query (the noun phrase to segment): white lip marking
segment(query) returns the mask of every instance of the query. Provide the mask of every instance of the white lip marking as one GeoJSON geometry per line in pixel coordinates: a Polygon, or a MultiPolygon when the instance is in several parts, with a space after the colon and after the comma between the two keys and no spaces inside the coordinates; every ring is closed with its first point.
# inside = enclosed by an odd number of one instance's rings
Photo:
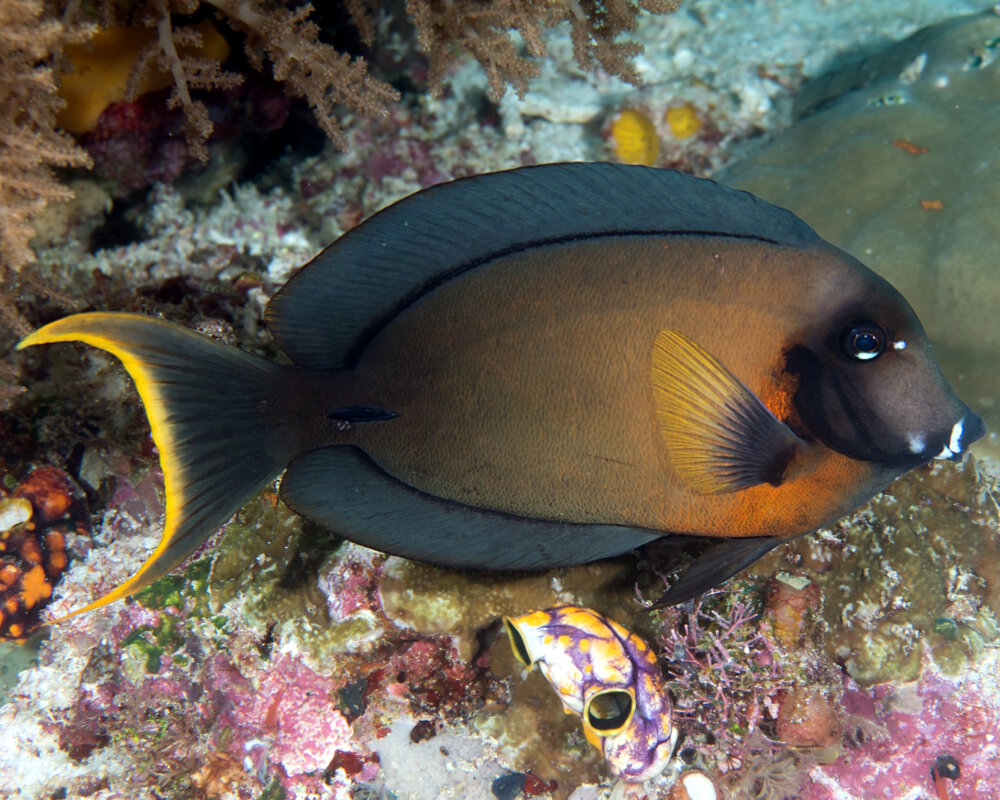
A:
{"type": "Polygon", "coordinates": [[[908,438],[908,445],[911,453],[916,454],[923,452],[926,446],[926,443],[923,434],[911,434],[908,438]]]}
{"type": "Polygon", "coordinates": [[[947,459],[962,453],[962,449],[961,439],[964,429],[964,417],[953,425],[949,442],[935,458],[936,460],[947,459]]]}
{"type": "Polygon", "coordinates": [[[958,421],[953,427],[948,447],[955,454],[960,453],[962,449],[961,444],[961,439],[964,427],[964,418],[958,421]]]}
{"type": "Polygon", "coordinates": [[[903,340],[898,340],[893,343],[893,348],[898,351],[904,350],[907,346],[907,342],[903,340]]]}

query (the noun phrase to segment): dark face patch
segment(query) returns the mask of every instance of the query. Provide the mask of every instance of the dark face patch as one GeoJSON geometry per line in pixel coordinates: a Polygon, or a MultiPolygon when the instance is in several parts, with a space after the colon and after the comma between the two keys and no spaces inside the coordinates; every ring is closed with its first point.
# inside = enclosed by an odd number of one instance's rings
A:
{"type": "Polygon", "coordinates": [[[864,380],[858,380],[848,372],[803,346],[796,346],[786,353],[786,369],[800,378],[799,388],[795,396],[795,407],[807,429],[828,447],[856,459],[886,461],[899,459],[902,469],[920,463],[927,458],[916,458],[909,452],[904,440],[882,422],[866,396],[864,380]]]}
{"type": "Polygon", "coordinates": [[[843,305],[785,351],[785,369],[800,379],[793,402],[803,425],[825,445],[849,457],[898,467],[901,471],[934,458],[959,453],[982,434],[982,422],[957,398],[941,374],[916,314],[893,288],[883,282],[872,287],[863,299],[843,305]]]}

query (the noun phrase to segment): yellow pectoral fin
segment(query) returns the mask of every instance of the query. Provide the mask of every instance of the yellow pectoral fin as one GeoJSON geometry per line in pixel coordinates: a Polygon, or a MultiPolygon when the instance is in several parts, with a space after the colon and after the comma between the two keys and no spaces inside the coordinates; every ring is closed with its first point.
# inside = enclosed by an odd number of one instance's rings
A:
{"type": "Polygon", "coordinates": [[[685,335],[675,330],[660,330],[652,349],[651,384],[659,427],[671,464],[695,491],[707,494],[737,491],[764,483],[781,484],[787,467],[805,443],[771,413],[759,398],[714,357],[685,335]]]}

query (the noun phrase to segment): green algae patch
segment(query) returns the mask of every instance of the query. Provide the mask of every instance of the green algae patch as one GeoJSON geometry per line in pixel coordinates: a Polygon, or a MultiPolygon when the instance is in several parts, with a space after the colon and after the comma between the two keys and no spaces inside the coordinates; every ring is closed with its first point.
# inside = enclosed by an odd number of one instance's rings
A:
{"type": "Polygon", "coordinates": [[[996,479],[979,469],[971,458],[961,464],[939,463],[907,473],[857,513],[841,522],[836,528],[803,538],[759,563],[761,571],[788,557],[801,564],[822,589],[827,655],[842,663],[859,684],[915,681],[926,656],[945,674],[956,675],[1000,639],[997,612],[1000,605],[1000,541],[996,500],[1000,493],[996,479]]]}
{"type": "Polygon", "coordinates": [[[123,673],[135,683],[142,677],[140,671],[135,668],[137,664],[141,665],[145,673],[152,674],[159,672],[164,649],[154,642],[149,635],[152,630],[150,626],[142,626],[132,631],[123,641],[121,648],[123,652],[122,667],[123,673]]]}
{"type": "Polygon", "coordinates": [[[191,564],[180,574],[170,574],[159,579],[149,586],[136,593],[135,599],[149,609],[160,610],[173,607],[186,610],[189,614],[199,617],[207,616],[210,612],[205,592],[212,560],[206,558],[197,560],[191,564]]]}
{"type": "Polygon", "coordinates": [[[136,594],[136,602],[159,613],[155,625],[139,625],[125,637],[121,645],[123,653],[122,670],[134,684],[140,682],[144,674],[158,673],[165,662],[176,666],[185,667],[190,663],[191,656],[183,652],[190,638],[192,626],[205,619],[209,621],[208,631],[221,635],[225,632],[225,620],[212,615],[206,590],[211,560],[201,559],[192,563],[181,573],[164,576],[136,594]]]}
{"type": "Polygon", "coordinates": [[[640,609],[634,600],[633,565],[626,559],[611,560],[572,568],[530,573],[495,573],[462,571],[438,567],[391,556],[386,563],[381,588],[382,607],[388,618],[423,635],[446,634],[454,637],[460,656],[465,660],[472,659],[478,648],[477,634],[505,615],[518,615],[564,602],[590,607],[626,624],[636,617],[640,609]]]}
{"type": "Polygon", "coordinates": [[[336,535],[298,516],[276,498],[272,491],[264,490],[250,500],[223,531],[216,549],[207,583],[212,608],[220,612],[239,614],[243,622],[262,635],[272,636],[301,653],[312,666],[329,668],[332,659],[350,653],[380,637],[386,627],[372,611],[362,610],[342,621],[332,619],[328,611],[327,599],[319,585],[319,578],[344,544],[336,535]]]}
{"type": "Polygon", "coordinates": [[[187,641],[187,627],[186,622],[169,613],[163,613],[155,625],[145,625],[137,627],[128,634],[122,642],[122,649],[133,663],[137,661],[143,662],[147,673],[152,674],[159,672],[164,656],[169,656],[175,664],[178,658],[188,658],[180,653],[187,641]]]}

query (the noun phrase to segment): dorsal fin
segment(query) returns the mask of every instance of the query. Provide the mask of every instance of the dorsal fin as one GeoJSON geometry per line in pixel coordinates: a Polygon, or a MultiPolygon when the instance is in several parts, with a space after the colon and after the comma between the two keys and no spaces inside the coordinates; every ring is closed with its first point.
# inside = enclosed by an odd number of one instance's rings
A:
{"type": "Polygon", "coordinates": [[[501,256],[542,245],[610,235],[713,235],[745,238],[803,248],[821,242],[813,230],[793,214],[742,191],[670,170],[606,163],[568,163],[528,167],[471,177],[428,188],[391,205],[337,240],[297,273],[269,304],[268,323],[281,347],[297,365],[314,369],[339,369],[353,366],[369,341],[387,321],[429,289],[454,276],[501,256]]]}

